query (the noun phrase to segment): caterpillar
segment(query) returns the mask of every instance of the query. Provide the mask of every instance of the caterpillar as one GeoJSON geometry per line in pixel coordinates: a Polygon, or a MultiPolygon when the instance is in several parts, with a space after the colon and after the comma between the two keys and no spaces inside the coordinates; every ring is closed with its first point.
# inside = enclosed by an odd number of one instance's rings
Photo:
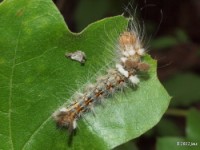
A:
{"type": "Polygon", "coordinates": [[[118,39],[119,59],[113,68],[108,69],[106,74],[97,79],[96,83],[90,84],[86,91],[77,95],[75,100],[69,106],[61,108],[54,113],[53,117],[57,125],[61,127],[67,128],[70,133],[71,133],[76,129],[77,125],[77,121],[87,112],[91,111],[95,105],[100,104],[102,100],[107,98],[119,91],[126,88],[129,84],[134,87],[138,85],[140,81],[138,77],[138,72],[147,72],[151,66],[143,61],[143,57],[146,53],[146,51],[142,44],[142,41],[137,31],[128,28],[128,29],[119,35],[118,39]]]}

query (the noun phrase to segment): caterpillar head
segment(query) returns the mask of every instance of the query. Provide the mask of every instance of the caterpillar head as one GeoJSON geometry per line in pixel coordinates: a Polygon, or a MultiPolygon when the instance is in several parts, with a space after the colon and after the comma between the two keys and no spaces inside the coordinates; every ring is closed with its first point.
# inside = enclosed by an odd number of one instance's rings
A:
{"type": "Polygon", "coordinates": [[[143,56],[145,53],[145,51],[141,44],[140,38],[136,36],[138,35],[134,33],[136,32],[126,32],[128,31],[124,32],[120,35],[119,40],[120,50],[124,58],[125,56],[128,59],[130,59],[136,62],[139,62],[142,55],[143,56]]]}
{"type": "Polygon", "coordinates": [[[127,32],[123,32],[120,36],[119,39],[119,43],[121,47],[125,47],[127,45],[134,45],[136,41],[136,37],[133,33],[129,32],[125,31],[127,32]]]}

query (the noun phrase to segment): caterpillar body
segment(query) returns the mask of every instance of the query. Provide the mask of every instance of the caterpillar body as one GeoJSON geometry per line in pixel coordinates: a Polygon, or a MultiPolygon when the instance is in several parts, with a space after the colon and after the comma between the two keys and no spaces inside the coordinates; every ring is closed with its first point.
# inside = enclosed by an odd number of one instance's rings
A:
{"type": "Polygon", "coordinates": [[[112,95],[116,92],[125,88],[126,88],[127,84],[131,84],[133,86],[137,86],[140,81],[138,77],[138,72],[145,72],[149,70],[149,64],[145,63],[142,58],[145,54],[145,50],[142,44],[141,40],[136,31],[132,30],[128,30],[122,33],[121,33],[118,39],[119,59],[113,68],[107,70],[107,74],[98,79],[97,79],[96,83],[90,85],[85,92],[79,94],[72,104],[66,107],[60,109],[53,114],[54,119],[58,126],[67,128],[70,133],[77,128],[77,120],[86,112],[91,111],[95,105],[101,103],[102,100],[112,95]]]}

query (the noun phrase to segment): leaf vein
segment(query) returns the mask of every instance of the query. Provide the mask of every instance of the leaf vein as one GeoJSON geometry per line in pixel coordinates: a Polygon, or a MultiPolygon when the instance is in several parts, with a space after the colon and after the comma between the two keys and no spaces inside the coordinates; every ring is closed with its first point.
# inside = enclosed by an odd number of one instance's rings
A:
{"type": "Polygon", "coordinates": [[[19,43],[20,33],[21,35],[21,29],[18,34],[18,36],[17,40],[18,38],[14,52],[13,61],[13,62],[11,70],[11,74],[9,84],[9,94],[8,101],[9,105],[8,103],[9,107],[8,113],[9,129],[9,135],[10,139],[11,149],[14,150],[13,142],[12,137],[11,119],[12,107],[11,109],[12,105],[12,100],[13,84],[13,79],[15,67],[16,60],[16,56],[19,43]]]}
{"type": "Polygon", "coordinates": [[[48,52],[52,50],[57,48],[58,47],[54,47],[49,49],[48,49],[43,52],[43,53],[39,55],[24,61],[17,63],[16,66],[19,65],[23,64],[24,63],[28,62],[41,57],[48,52]]]}
{"type": "Polygon", "coordinates": [[[51,116],[50,116],[43,122],[42,123],[33,133],[28,139],[25,143],[23,147],[22,146],[22,150],[24,150],[30,142],[31,142],[35,135],[37,135],[37,134],[45,125],[51,118],[51,116]]]}

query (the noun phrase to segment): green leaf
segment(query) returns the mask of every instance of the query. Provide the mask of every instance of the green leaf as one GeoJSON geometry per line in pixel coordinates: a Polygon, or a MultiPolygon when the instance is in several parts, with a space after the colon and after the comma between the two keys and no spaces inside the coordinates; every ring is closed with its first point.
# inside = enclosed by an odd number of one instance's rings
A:
{"type": "Polygon", "coordinates": [[[127,25],[127,20],[122,16],[117,16],[99,21],[90,25],[82,32],[78,34],[71,33],[66,26],[62,17],[51,0],[5,0],[0,5],[0,18],[1,22],[0,27],[0,128],[0,149],[11,150],[31,150],[50,149],[54,150],[75,149],[93,149],[97,150],[110,149],[139,136],[154,126],[160,119],[168,106],[170,98],[169,96],[157,78],[156,71],[156,61],[152,60],[149,56],[145,56],[145,61],[152,65],[148,75],[141,75],[142,81],[138,88],[133,89],[129,88],[123,93],[119,93],[114,97],[105,101],[105,107],[99,106],[96,107],[96,118],[90,113],[86,114],[84,118],[78,121],[78,129],[77,133],[73,138],[71,146],[68,144],[69,138],[67,131],[56,129],[55,123],[51,116],[60,106],[70,102],[70,97],[87,82],[101,70],[105,70],[105,65],[115,57],[115,46],[117,38],[127,25]],[[64,57],[65,52],[71,52],[77,50],[81,50],[86,53],[88,60],[84,66],[81,65],[64,57]],[[69,92],[72,88],[75,92],[69,92]]]}
{"type": "Polygon", "coordinates": [[[194,109],[192,109],[188,111],[187,116],[187,122],[186,133],[186,137],[168,137],[168,136],[160,138],[157,139],[157,143],[156,144],[157,150],[169,150],[167,149],[176,150],[186,150],[190,149],[195,150],[199,150],[200,148],[200,144],[199,146],[200,140],[200,132],[199,128],[200,124],[200,112],[194,109]]]}
{"type": "Polygon", "coordinates": [[[152,40],[151,45],[152,48],[155,49],[162,49],[171,47],[178,44],[178,41],[175,37],[171,36],[166,36],[162,37],[152,40]]]}
{"type": "Polygon", "coordinates": [[[181,29],[177,29],[175,33],[177,38],[180,43],[185,43],[189,41],[190,41],[188,36],[186,32],[185,31],[181,29]]]}
{"type": "Polygon", "coordinates": [[[173,97],[172,101],[170,105],[173,106],[187,106],[191,105],[191,104],[199,101],[200,95],[199,88],[200,90],[200,77],[194,74],[190,73],[184,73],[186,74],[181,73],[183,74],[177,74],[175,75],[165,82],[164,81],[164,86],[167,90],[173,97]]]}
{"type": "Polygon", "coordinates": [[[156,131],[157,135],[162,136],[180,136],[182,134],[181,131],[180,127],[174,122],[171,120],[167,118],[162,118],[158,125],[156,127],[156,131]]]}
{"type": "Polygon", "coordinates": [[[187,35],[183,30],[179,29],[178,28],[175,32],[175,36],[168,36],[170,35],[160,37],[151,41],[151,45],[152,49],[165,49],[169,48],[173,46],[175,46],[182,43],[185,43],[189,41],[189,39],[187,35]]]}
{"type": "Polygon", "coordinates": [[[193,140],[191,141],[196,142],[200,143],[200,129],[199,131],[200,123],[200,111],[194,110],[196,109],[192,109],[188,112],[187,117],[187,129],[186,127],[187,135],[188,139],[193,140]]]}
{"type": "Polygon", "coordinates": [[[156,146],[156,150],[199,150],[200,148],[199,143],[197,142],[192,141],[182,137],[161,137],[163,138],[158,138],[156,146]]]}
{"type": "Polygon", "coordinates": [[[188,146],[183,146],[182,143],[187,141],[184,139],[186,138],[176,137],[161,137],[163,138],[158,138],[156,146],[156,150],[188,150],[188,146]]]}

